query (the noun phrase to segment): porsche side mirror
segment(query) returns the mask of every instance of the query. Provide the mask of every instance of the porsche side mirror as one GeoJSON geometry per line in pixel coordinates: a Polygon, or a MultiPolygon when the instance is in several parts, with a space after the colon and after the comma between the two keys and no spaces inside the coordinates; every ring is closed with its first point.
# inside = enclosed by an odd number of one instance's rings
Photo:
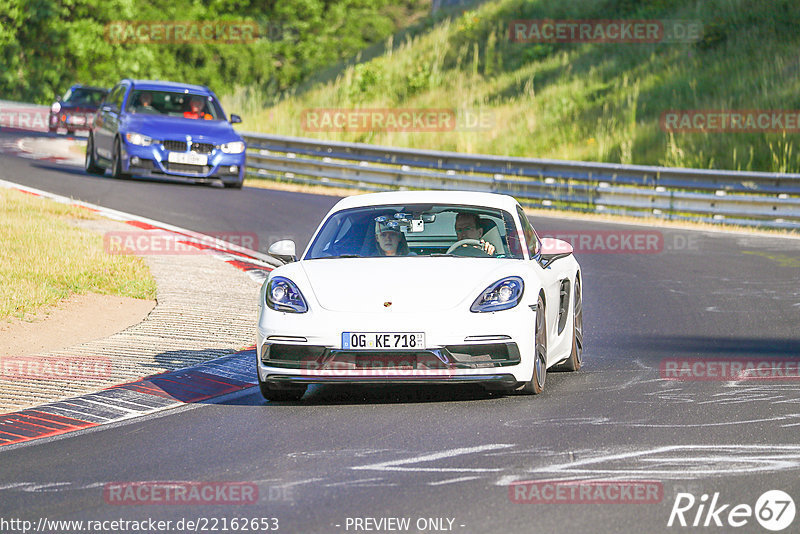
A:
{"type": "Polygon", "coordinates": [[[268,254],[285,264],[293,262],[297,260],[296,255],[296,246],[293,240],[282,240],[274,243],[268,248],[268,254]]]}
{"type": "Polygon", "coordinates": [[[241,123],[242,121],[241,117],[240,116],[235,114],[231,114],[230,117],[230,123],[233,124],[241,123]]]}
{"type": "Polygon", "coordinates": [[[571,244],[565,241],[553,238],[541,238],[541,247],[539,255],[539,260],[543,268],[546,267],[553,262],[559,259],[570,256],[573,252],[573,248],[571,244]]]}

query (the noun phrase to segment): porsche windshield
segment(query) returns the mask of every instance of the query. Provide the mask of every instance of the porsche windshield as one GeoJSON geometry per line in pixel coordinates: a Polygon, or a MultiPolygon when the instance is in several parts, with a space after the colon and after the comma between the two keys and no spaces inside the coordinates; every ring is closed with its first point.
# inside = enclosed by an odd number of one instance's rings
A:
{"type": "Polygon", "coordinates": [[[313,259],[347,257],[416,256],[442,255],[522,259],[523,255],[518,233],[511,215],[503,210],[468,206],[414,204],[401,206],[373,206],[340,211],[328,218],[317,235],[304,259],[313,259]]]}

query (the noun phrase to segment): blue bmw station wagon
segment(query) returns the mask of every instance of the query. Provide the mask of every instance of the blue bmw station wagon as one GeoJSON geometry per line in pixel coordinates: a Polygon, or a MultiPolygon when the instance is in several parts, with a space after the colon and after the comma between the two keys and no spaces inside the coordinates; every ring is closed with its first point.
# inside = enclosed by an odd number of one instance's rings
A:
{"type": "Polygon", "coordinates": [[[108,93],[94,119],[88,138],[85,162],[86,173],[103,175],[108,167],[113,178],[136,176],[180,178],[203,182],[221,182],[226,187],[241,188],[244,179],[246,145],[241,136],[233,130],[232,124],[241,123],[240,117],[231,114],[229,121],[214,93],[206,87],[172,82],[124,79],[108,93]]]}

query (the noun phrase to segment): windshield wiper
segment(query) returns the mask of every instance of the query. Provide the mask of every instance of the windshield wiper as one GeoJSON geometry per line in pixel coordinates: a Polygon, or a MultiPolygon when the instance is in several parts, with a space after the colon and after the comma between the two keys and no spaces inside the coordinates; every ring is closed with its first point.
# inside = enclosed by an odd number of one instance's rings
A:
{"type": "Polygon", "coordinates": [[[329,256],[322,256],[314,259],[326,259],[347,258],[359,258],[364,257],[358,254],[341,254],[343,255],[329,256]]]}
{"type": "MultiPolygon", "coordinates": [[[[433,254],[425,255],[428,257],[438,257],[459,258],[483,258],[483,256],[472,256],[456,254],[450,254],[437,253],[433,254]]],[[[488,257],[498,257],[496,256],[485,256],[488,257]]]]}

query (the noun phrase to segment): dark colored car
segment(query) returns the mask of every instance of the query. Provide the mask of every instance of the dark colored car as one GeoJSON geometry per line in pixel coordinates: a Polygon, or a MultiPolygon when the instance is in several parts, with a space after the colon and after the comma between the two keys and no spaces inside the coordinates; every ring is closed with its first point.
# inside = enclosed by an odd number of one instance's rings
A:
{"type": "Polygon", "coordinates": [[[69,134],[73,134],[77,130],[90,130],[94,116],[103,100],[108,93],[107,89],[76,84],[70,87],[62,97],[57,97],[57,101],[51,105],[48,125],[50,132],[55,133],[61,128],[66,129],[69,134]]]}
{"type": "Polygon", "coordinates": [[[244,176],[246,143],[231,125],[242,121],[236,114],[228,120],[216,96],[208,87],[173,82],[124,79],[113,88],[102,103],[92,125],[87,144],[85,168],[89,174],[103,174],[107,168],[111,170],[112,177],[123,178],[134,175],[147,177],[156,176],[188,179],[197,182],[221,182],[225,187],[242,188],[244,176]]]}

